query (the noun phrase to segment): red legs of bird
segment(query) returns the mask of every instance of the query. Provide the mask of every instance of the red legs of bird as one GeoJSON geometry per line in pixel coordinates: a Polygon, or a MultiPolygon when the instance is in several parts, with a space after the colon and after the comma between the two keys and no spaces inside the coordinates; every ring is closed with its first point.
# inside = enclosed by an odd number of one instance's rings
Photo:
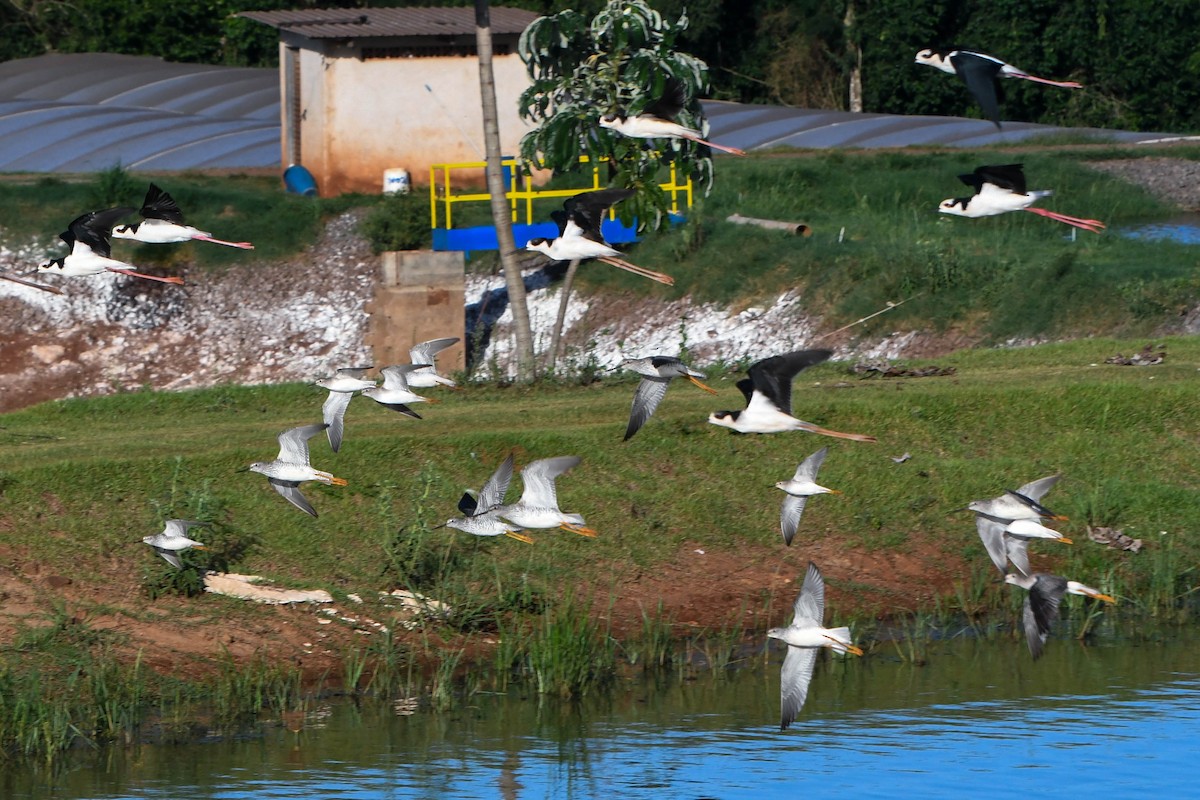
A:
{"type": "Polygon", "coordinates": [[[1103,222],[1096,220],[1078,218],[1046,210],[1046,209],[1029,207],[1023,210],[1045,217],[1096,233],[1100,233],[1106,227],[1103,222]]]}

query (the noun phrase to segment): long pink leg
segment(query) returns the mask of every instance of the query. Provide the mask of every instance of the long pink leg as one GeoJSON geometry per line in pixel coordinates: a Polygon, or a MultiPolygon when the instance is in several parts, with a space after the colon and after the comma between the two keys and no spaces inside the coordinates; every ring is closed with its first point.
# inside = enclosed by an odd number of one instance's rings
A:
{"type": "Polygon", "coordinates": [[[254,249],[254,245],[248,242],[232,242],[204,236],[197,235],[192,237],[193,239],[242,249],[254,249]]]}
{"type": "Polygon", "coordinates": [[[27,286],[33,288],[60,295],[65,294],[62,290],[55,287],[40,284],[35,282],[12,276],[6,275],[0,275],[1,278],[27,286]]]}
{"type": "Polygon", "coordinates": [[[703,144],[715,149],[736,155],[745,156],[746,152],[740,149],[722,145],[698,138],[699,137],[685,137],[692,141],[703,144]]]}
{"type": "Polygon", "coordinates": [[[1030,207],[1023,210],[1077,227],[1088,230],[1094,233],[1099,233],[1106,227],[1103,222],[1096,220],[1089,220],[1067,216],[1039,208],[1030,207]]]}
{"type": "Polygon", "coordinates": [[[663,273],[655,272],[638,266],[623,260],[608,256],[599,256],[597,259],[603,262],[646,278],[668,285],[674,285],[674,279],[670,276],[663,273]]]}
{"type": "Polygon", "coordinates": [[[1056,81],[1022,73],[1012,75],[1015,77],[1025,79],[1030,81],[1063,88],[1083,88],[1083,85],[1077,82],[1069,81],[1056,81]]]}
{"type": "Polygon", "coordinates": [[[136,272],[131,270],[115,268],[107,268],[108,271],[165,283],[184,285],[183,279],[178,277],[164,277],[145,274],[136,272]]]}

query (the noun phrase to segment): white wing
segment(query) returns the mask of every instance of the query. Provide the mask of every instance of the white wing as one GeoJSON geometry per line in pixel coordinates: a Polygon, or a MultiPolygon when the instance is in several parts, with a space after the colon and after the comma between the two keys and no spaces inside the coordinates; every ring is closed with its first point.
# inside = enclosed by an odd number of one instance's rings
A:
{"type": "Polygon", "coordinates": [[[289,463],[309,465],[308,440],[327,428],[326,423],[314,424],[296,427],[283,432],[278,435],[280,450],[277,460],[289,463]]]}
{"type": "Polygon", "coordinates": [[[555,486],[555,479],[581,462],[581,458],[576,456],[563,456],[533,461],[522,470],[523,492],[519,503],[524,506],[558,508],[555,486]]]}
{"type": "Polygon", "coordinates": [[[805,702],[813,673],[815,664],[820,648],[813,648],[788,646],[781,672],[781,730],[786,729],[796,718],[805,702]]]}

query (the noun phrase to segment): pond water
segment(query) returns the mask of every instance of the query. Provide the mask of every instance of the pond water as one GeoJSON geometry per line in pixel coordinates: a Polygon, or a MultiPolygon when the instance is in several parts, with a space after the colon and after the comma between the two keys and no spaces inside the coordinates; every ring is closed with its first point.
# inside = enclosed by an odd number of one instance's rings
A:
{"type": "Polygon", "coordinates": [[[1191,215],[1167,222],[1148,224],[1124,229],[1119,231],[1120,235],[1129,238],[1153,240],[1162,240],[1191,245],[1200,244],[1200,217],[1191,215]]]}
{"type": "Polygon", "coordinates": [[[925,665],[906,664],[888,644],[861,660],[822,659],[800,718],[789,732],[778,731],[780,651],[724,677],[671,675],[574,706],[519,696],[476,695],[453,712],[401,715],[380,702],[360,709],[342,702],[323,705],[299,734],[274,726],[261,736],[184,745],[150,745],[102,751],[53,774],[6,765],[0,775],[0,795],[6,798],[396,798],[747,798],[848,795],[874,797],[1007,797],[1192,795],[1200,756],[1200,638],[1190,630],[1167,639],[1103,643],[1087,647],[1071,639],[1054,640],[1035,664],[1021,641],[957,639],[925,645],[925,665]]]}

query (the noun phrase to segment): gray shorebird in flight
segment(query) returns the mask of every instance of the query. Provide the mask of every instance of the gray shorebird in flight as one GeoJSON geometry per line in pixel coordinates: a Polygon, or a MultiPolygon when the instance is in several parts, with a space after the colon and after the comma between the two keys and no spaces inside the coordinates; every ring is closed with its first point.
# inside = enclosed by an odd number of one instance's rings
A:
{"type": "Polygon", "coordinates": [[[801,590],[794,603],[794,617],[788,627],[770,629],[766,636],[782,641],[788,646],[781,672],[781,730],[786,730],[797,717],[805,702],[818,654],[823,647],[841,653],[850,653],[861,656],[863,651],[851,643],[849,627],[825,628],[823,624],[825,586],[817,566],[810,561],[801,590]]]}
{"type": "Polygon", "coordinates": [[[624,359],[621,366],[643,376],[635,392],[624,440],[631,439],[653,414],[664,396],[671,381],[678,376],[684,378],[703,390],[712,394],[718,392],[700,381],[706,375],[688,367],[679,358],[667,356],[651,356],[649,357],[624,359]]]}
{"type": "Polygon", "coordinates": [[[1005,576],[1005,582],[1029,590],[1023,605],[1022,623],[1029,649],[1034,660],[1041,656],[1046,642],[1059,616],[1060,600],[1067,594],[1075,594],[1091,598],[1115,605],[1115,599],[1092,588],[1056,575],[1044,573],[1035,573],[1031,575],[1019,575],[1010,573],[1005,576]]]}
{"type": "Polygon", "coordinates": [[[179,553],[190,548],[201,549],[208,549],[205,545],[188,537],[187,532],[191,528],[210,524],[205,522],[176,519],[170,519],[165,521],[165,527],[163,531],[154,535],[143,537],[142,541],[151,547],[170,564],[177,569],[182,569],[182,564],[179,553]]]}
{"type": "Polygon", "coordinates": [[[294,427],[278,435],[280,450],[276,460],[268,462],[255,462],[249,465],[248,470],[265,475],[276,492],[302,511],[316,517],[317,513],[298,488],[301,482],[316,481],[329,485],[346,486],[348,481],[312,467],[309,461],[308,440],[326,429],[325,423],[294,427]]]}
{"type": "Polygon", "coordinates": [[[338,452],[343,438],[344,426],[344,416],[354,392],[359,392],[376,386],[375,380],[367,380],[362,377],[372,367],[339,367],[333,377],[315,381],[315,385],[327,389],[329,394],[322,407],[323,420],[327,426],[326,432],[332,451],[338,452]]]}
{"type": "Polygon", "coordinates": [[[816,476],[828,452],[828,447],[824,447],[806,458],[798,466],[792,479],[778,482],[774,485],[786,493],[781,508],[781,529],[785,545],[790,546],[798,527],[802,513],[809,497],[817,494],[828,493],[841,494],[838,490],[826,488],[816,483],[816,476]]]}

